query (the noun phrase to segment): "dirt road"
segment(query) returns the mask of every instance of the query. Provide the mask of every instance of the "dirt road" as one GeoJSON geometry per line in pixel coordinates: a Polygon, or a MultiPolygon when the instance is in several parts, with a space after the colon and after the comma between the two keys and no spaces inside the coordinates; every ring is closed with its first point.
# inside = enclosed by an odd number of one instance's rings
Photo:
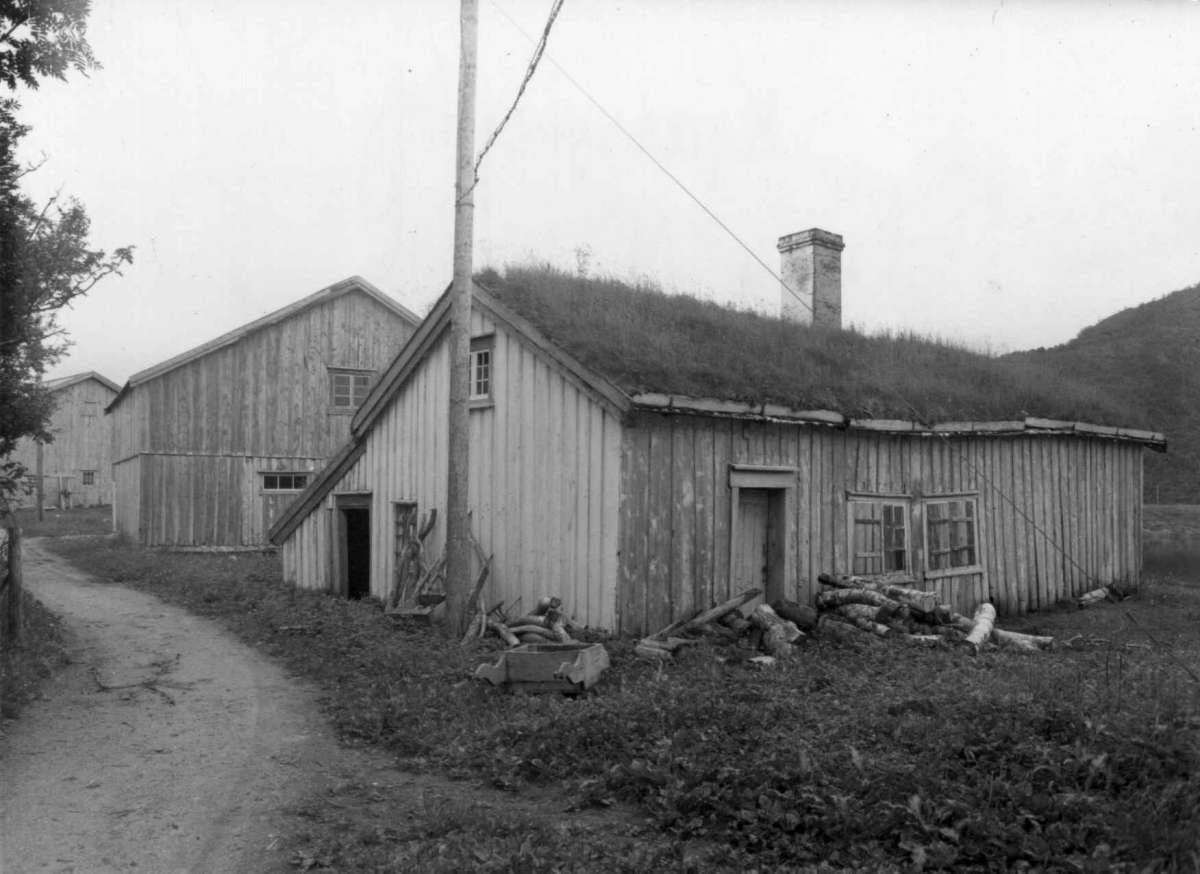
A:
{"type": "Polygon", "coordinates": [[[48,686],[44,699],[29,707],[0,740],[0,874],[28,872],[256,872],[288,869],[277,836],[289,826],[286,806],[353,772],[363,774],[362,755],[337,746],[316,709],[312,692],[210,622],[118,585],[99,583],[27,540],[25,577],[31,592],[65,620],[73,635],[72,664],[48,686]]]}

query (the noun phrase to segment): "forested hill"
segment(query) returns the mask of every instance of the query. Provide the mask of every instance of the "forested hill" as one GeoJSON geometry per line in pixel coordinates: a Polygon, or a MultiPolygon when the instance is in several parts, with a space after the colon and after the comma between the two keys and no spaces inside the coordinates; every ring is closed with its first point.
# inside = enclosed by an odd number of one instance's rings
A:
{"type": "Polygon", "coordinates": [[[1119,312],[1082,331],[1074,340],[1057,347],[1014,353],[1007,358],[1047,365],[1060,373],[1103,386],[1119,402],[1139,411],[1144,427],[1165,433],[1168,440],[1168,453],[1146,453],[1146,501],[1153,503],[1200,503],[1200,284],[1119,312]]]}

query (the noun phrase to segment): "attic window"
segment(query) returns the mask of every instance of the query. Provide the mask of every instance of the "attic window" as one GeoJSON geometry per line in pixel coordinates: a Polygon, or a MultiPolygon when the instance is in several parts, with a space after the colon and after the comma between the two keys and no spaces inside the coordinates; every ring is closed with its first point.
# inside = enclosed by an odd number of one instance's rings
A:
{"type": "Polygon", "coordinates": [[[472,338],[470,356],[470,401],[478,406],[492,402],[494,348],[494,335],[472,338]]]}
{"type": "Polygon", "coordinates": [[[368,370],[330,369],[330,405],[332,410],[337,411],[352,412],[360,406],[368,392],[373,371],[368,370]]]}
{"type": "Polygon", "coordinates": [[[93,420],[98,416],[99,403],[95,401],[83,401],[83,407],[82,414],[85,419],[93,420]]]}
{"type": "Polygon", "coordinates": [[[307,486],[309,477],[308,473],[269,473],[263,475],[263,483],[262,488],[264,492],[300,491],[307,486]]]}

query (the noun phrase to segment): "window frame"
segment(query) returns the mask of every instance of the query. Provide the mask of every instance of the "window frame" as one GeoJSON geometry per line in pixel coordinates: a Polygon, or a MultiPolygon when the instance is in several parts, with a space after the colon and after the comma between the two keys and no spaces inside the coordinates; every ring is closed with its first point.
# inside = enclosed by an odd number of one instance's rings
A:
{"type": "Polygon", "coordinates": [[[370,392],[376,371],[369,369],[337,367],[327,367],[329,378],[329,389],[328,400],[330,413],[337,414],[354,414],[370,392]],[[348,378],[349,404],[338,404],[338,377],[344,377],[348,378]],[[355,388],[356,384],[356,378],[364,378],[361,396],[356,398],[355,388]]]}
{"type": "MultiPolygon", "coordinates": [[[[924,546],[923,568],[926,579],[934,579],[952,576],[959,576],[983,572],[982,553],[979,518],[979,492],[956,492],[923,496],[921,501],[922,517],[921,523],[924,546]],[[951,526],[956,522],[969,522],[971,535],[969,546],[951,546],[945,550],[938,549],[939,554],[952,554],[957,550],[969,549],[972,553],[973,563],[934,568],[934,538],[931,533],[931,521],[940,523],[944,521],[951,526]],[[957,519],[952,516],[944,520],[931,520],[930,508],[936,505],[950,505],[956,502],[971,506],[969,514],[957,519]]],[[[951,542],[954,536],[951,528],[951,542]]]]}
{"type": "Polygon", "coordinates": [[[97,471],[93,469],[89,470],[80,469],[80,482],[81,486],[95,486],[96,484],[95,476],[97,471]]]}
{"type": "Polygon", "coordinates": [[[310,471],[259,471],[259,492],[264,495],[293,494],[301,492],[311,484],[314,473],[310,471]],[[290,478],[291,485],[287,487],[281,487],[277,482],[284,477],[290,478]],[[273,478],[277,481],[275,486],[268,486],[268,478],[273,478]],[[296,478],[303,478],[303,483],[295,485],[296,478]]]}
{"type": "Polygon", "coordinates": [[[848,554],[850,573],[859,576],[882,576],[898,574],[913,575],[915,571],[915,559],[916,545],[913,539],[913,496],[908,494],[848,492],[846,496],[847,510],[848,554]],[[879,540],[879,552],[861,553],[857,550],[856,531],[861,518],[854,511],[860,505],[878,506],[879,540]],[[887,554],[896,550],[888,550],[886,509],[899,507],[904,541],[903,548],[904,568],[887,568],[887,554]],[[858,559],[878,556],[880,567],[879,571],[859,570],[858,559]]]}
{"type": "Polygon", "coordinates": [[[469,372],[470,383],[468,401],[470,408],[475,409],[490,407],[495,403],[495,334],[473,336],[470,341],[469,372]],[[479,375],[481,367],[485,370],[482,381],[487,391],[476,391],[481,381],[479,375]],[[480,358],[485,359],[481,366],[480,358]]]}

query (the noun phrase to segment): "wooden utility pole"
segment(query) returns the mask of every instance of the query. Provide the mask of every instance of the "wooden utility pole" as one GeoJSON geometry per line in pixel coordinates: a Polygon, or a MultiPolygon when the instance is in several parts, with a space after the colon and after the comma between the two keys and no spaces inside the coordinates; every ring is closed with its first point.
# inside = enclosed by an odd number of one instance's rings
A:
{"type": "Polygon", "coordinates": [[[465,627],[468,592],[470,586],[472,549],[470,541],[468,504],[470,356],[471,277],[473,261],[473,191],[475,183],[474,150],[475,96],[478,12],[478,0],[461,0],[460,15],[461,25],[455,205],[454,254],[450,334],[451,353],[448,428],[448,455],[445,631],[453,637],[461,636],[465,627]]]}
{"type": "Polygon", "coordinates": [[[7,567],[0,567],[0,605],[3,609],[0,619],[0,646],[11,648],[20,645],[22,625],[22,598],[23,582],[22,578],[21,533],[15,517],[9,516],[5,521],[4,526],[7,530],[7,567]]]}
{"type": "Polygon", "coordinates": [[[44,445],[39,438],[36,442],[36,479],[35,490],[36,510],[37,520],[40,522],[44,520],[44,445]]]}

